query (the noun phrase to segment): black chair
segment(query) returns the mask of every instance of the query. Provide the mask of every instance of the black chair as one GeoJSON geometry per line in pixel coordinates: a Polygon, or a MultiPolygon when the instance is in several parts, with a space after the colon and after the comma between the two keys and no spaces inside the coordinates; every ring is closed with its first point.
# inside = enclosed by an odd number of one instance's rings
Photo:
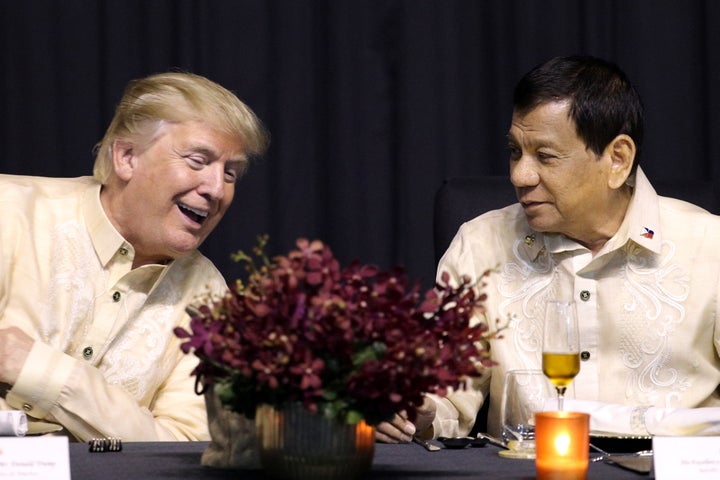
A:
{"type": "MultiPolygon", "coordinates": [[[[435,262],[437,264],[453,238],[461,224],[487,211],[504,207],[517,201],[514,190],[507,176],[486,176],[482,177],[459,177],[446,179],[436,193],[434,201],[434,213],[433,217],[435,262]]],[[[488,398],[484,403],[477,416],[475,424],[469,435],[474,436],[479,432],[487,432],[487,419],[490,402],[488,398]]]]}
{"type": "MultiPolygon", "coordinates": [[[[475,177],[456,177],[446,179],[436,193],[434,203],[433,231],[434,239],[434,252],[436,264],[444,253],[461,224],[487,211],[504,207],[516,202],[514,190],[507,176],[479,176],[475,177]]],[[[712,182],[701,180],[650,180],[659,195],[681,199],[700,206],[713,213],[720,212],[720,200],[712,182]]]]}
{"type": "Polygon", "coordinates": [[[507,176],[483,176],[479,177],[458,177],[446,179],[436,193],[434,201],[433,229],[434,233],[434,251],[436,264],[446,250],[461,224],[487,211],[503,207],[516,202],[514,190],[507,176]]]}
{"type": "Polygon", "coordinates": [[[668,180],[662,179],[660,180],[650,181],[658,194],[663,196],[681,199],[699,206],[715,214],[720,210],[720,204],[716,190],[712,182],[703,180],[668,180]]]}

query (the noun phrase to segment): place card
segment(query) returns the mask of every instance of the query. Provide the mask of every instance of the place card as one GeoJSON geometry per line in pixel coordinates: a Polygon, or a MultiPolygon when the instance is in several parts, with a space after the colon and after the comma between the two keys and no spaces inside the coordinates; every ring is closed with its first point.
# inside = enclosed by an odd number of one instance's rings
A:
{"type": "Polygon", "coordinates": [[[68,438],[64,436],[44,436],[40,437],[0,437],[0,479],[17,479],[70,480],[70,470],[68,438]]]}
{"type": "Polygon", "coordinates": [[[654,474],[656,480],[674,480],[680,478],[684,478],[696,480],[710,479],[717,480],[720,476],[720,437],[715,436],[689,437],[676,437],[654,436],[653,441],[653,452],[654,474]]]}

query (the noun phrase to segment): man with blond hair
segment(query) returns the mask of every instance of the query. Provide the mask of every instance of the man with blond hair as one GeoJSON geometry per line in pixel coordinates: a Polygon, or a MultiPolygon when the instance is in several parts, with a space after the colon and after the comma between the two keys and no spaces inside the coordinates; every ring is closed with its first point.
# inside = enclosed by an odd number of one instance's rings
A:
{"type": "Polygon", "coordinates": [[[184,309],[197,295],[221,295],[227,287],[222,275],[197,249],[221,219],[232,201],[236,180],[242,175],[250,158],[264,153],[268,137],[257,117],[234,94],[204,77],[187,73],[163,73],[129,82],[103,140],[98,145],[93,177],[53,178],[0,175],[0,205],[4,213],[0,222],[0,381],[3,386],[0,408],[26,411],[30,433],[62,432],[81,442],[96,437],[118,437],[128,441],[205,440],[209,438],[203,399],[194,393],[193,358],[182,354],[172,329],[189,321],[184,309]]]}

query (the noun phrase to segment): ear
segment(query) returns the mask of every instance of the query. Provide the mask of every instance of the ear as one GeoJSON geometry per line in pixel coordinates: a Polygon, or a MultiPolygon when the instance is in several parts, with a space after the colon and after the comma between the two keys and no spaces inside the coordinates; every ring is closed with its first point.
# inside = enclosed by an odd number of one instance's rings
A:
{"type": "Polygon", "coordinates": [[[631,137],[625,134],[620,134],[609,143],[605,150],[610,159],[610,169],[608,177],[608,186],[612,189],[617,189],[623,186],[631,173],[636,153],[636,147],[634,142],[631,137]]]}
{"type": "Polygon", "coordinates": [[[137,162],[137,158],[135,152],[135,146],[131,143],[125,140],[116,139],[112,145],[112,156],[113,170],[116,176],[126,182],[130,180],[133,174],[137,162]]]}

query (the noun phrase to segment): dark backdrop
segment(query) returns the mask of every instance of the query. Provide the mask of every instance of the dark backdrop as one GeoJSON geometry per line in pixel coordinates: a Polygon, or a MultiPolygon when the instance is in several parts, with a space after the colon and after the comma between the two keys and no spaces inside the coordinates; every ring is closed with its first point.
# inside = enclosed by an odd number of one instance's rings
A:
{"type": "Polygon", "coordinates": [[[230,251],[251,247],[258,232],[270,233],[273,252],[286,251],[297,236],[320,238],[329,243],[343,262],[356,258],[386,267],[403,263],[413,277],[429,282],[434,274],[432,235],[432,199],[444,177],[507,173],[505,133],[509,122],[512,87],[521,74],[542,60],[559,54],[590,53],[618,62],[636,83],[647,106],[647,136],[643,165],[651,179],[720,179],[720,2],[713,0],[317,0],[0,0],[0,172],[56,176],[90,175],[93,144],[100,139],[127,80],[171,68],[201,73],[233,90],[258,113],[274,136],[271,148],[238,185],[234,206],[203,248],[228,278],[241,273],[229,259],[230,251]]]}

